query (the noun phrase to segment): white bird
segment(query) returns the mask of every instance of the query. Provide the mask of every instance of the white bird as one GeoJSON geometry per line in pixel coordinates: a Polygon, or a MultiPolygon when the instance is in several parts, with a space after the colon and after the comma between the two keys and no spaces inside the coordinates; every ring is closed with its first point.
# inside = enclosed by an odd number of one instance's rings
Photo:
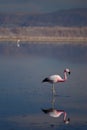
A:
{"type": "Polygon", "coordinates": [[[70,71],[67,67],[64,71],[64,78],[63,78],[59,75],[52,75],[45,78],[42,82],[48,82],[52,84],[52,88],[54,94],[55,92],[54,85],[55,83],[64,82],[67,80],[67,73],[71,74],[70,73],[70,71]]]}
{"type": "Polygon", "coordinates": [[[42,111],[46,114],[47,114],[52,117],[56,118],[61,116],[63,113],[64,117],[63,115],[63,120],[65,124],[69,124],[70,120],[70,118],[66,119],[66,117],[67,113],[63,110],[58,110],[50,108],[51,109],[42,109],[42,111]]]}
{"type": "Polygon", "coordinates": [[[20,47],[20,43],[19,45],[20,39],[18,39],[17,42],[17,47],[20,47]]]}

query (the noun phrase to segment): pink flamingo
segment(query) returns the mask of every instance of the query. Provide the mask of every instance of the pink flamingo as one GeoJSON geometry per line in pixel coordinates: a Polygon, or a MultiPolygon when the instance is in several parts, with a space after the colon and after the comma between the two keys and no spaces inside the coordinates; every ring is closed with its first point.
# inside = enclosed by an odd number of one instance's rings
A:
{"type": "Polygon", "coordinates": [[[42,109],[42,111],[46,114],[47,114],[52,117],[56,118],[61,116],[63,114],[64,115],[63,120],[65,124],[68,124],[70,122],[70,118],[66,119],[67,113],[63,110],[58,110],[54,109],[50,108],[52,109],[42,109]]]}
{"type": "Polygon", "coordinates": [[[63,78],[59,75],[52,75],[48,77],[47,77],[41,82],[47,82],[52,83],[52,87],[53,93],[55,93],[54,84],[60,82],[65,82],[67,79],[67,73],[71,74],[70,73],[70,71],[67,67],[64,71],[64,78],[63,78]]]}

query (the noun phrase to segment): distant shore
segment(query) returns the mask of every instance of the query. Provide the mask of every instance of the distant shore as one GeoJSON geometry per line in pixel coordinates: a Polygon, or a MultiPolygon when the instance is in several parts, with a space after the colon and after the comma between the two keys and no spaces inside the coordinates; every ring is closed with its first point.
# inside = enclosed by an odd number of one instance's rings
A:
{"type": "Polygon", "coordinates": [[[29,36],[15,37],[8,37],[2,36],[4,37],[0,37],[0,42],[4,41],[11,42],[18,42],[16,41],[20,40],[20,42],[87,42],[87,37],[83,38],[85,37],[51,37],[53,36],[50,37],[46,36],[48,37],[44,36],[46,37],[42,36],[38,37],[40,36],[33,36],[27,37],[29,36]]]}
{"type": "Polygon", "coordinates": [[[19,39],[22,43],[22,41],[29,42],[87,42],[87,27],[61,27],[56,26],[52,27],[10,27],[12,28],[8,27],[0,27],[0,41],[12,41],[17,42],[18,40],[19,39]]]}

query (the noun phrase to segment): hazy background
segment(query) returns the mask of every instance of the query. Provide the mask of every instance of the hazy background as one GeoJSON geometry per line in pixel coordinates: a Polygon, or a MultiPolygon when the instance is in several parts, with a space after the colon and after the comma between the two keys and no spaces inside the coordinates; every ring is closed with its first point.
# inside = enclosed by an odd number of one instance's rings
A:
{"type": "Polygon", "coordinates": [[[0,0],[0,12],[6,12],[10,13],[11,12],[22,12],[35,13],[39,13],[37,12],[41,13],[50,12],[58,10],[66,9],[75,8],[87,8],[87,0],[0,0]]]}

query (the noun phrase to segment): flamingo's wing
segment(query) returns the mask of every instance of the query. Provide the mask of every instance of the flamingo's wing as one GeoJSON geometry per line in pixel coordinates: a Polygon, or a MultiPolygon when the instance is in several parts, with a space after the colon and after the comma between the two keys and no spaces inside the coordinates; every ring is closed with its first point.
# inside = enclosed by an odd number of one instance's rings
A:
{"type": "Polygon", "coordinates": [[[53,83],[59,82],[63,79],[58,75],[53,75],[49,77],[50,81],[55,82],[53,83]]]}
{"type": "Polygon", "coordinates": [[[60,116],[62,113],[63,112],[57,111],[55,108],[54,110],[49,112],[49,114],[51,117],[55,117],[55,118],[60,116]]]}

